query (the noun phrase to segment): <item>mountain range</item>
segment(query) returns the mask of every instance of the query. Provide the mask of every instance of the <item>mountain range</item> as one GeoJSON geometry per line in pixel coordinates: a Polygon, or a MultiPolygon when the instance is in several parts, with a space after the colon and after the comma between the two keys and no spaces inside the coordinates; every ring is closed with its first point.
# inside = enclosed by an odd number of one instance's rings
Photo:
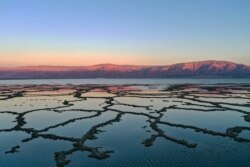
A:
{"type": "Polygon", "coordinates": [[[9,67],[0,67],[0,79],[65,79],[88,78],[250,78],[250,66],[248,65],[239,64],[227,61],[223,61],[207,60],[209,61],[188,62],[169,65],[150,66],[136,65],[123,65],[107,64],[103,64],[88,66],[31,66],[9,67]]]}

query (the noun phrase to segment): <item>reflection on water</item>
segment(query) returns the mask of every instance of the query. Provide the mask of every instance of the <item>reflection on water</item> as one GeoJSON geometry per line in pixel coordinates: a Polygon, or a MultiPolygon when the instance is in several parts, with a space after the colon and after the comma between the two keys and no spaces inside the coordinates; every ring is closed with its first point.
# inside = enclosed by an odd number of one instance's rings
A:
{"type": "Polygon", "coordinates": [[[223,83],[177,84],[168,84],[107,84],[103,85],[81,84],[58,85],[52,84],[22,84],[18,85],[10,84],[0,86],[0,167],[18,166],[22,167],[41,166],[139,166],[242,166],[250,166],[250,85],[246,83],[223,83]]]}

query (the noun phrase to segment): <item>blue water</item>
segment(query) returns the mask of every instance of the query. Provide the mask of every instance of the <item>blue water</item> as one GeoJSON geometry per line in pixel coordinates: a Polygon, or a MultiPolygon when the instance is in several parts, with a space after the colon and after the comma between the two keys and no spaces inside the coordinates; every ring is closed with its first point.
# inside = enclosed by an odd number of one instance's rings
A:
{"type": "Polygon", "coordinates": [[[30,79],[32,80],[0,80],[0,85],[6,85],[27,84],[38,84],[36,85],[45,84],[117,84],[115,85],[120,84],[120,85],[125,84],[182,84],[186,83],[207,84],[230,83],[250,83],[250,79],[38,79],[34,80],[30,79]]]}
{"type": "Polygon", "coordinates": [[[137,167],[141,166],[150,167],[163,167],[167,166],[174,167],[200,166],[205,167],[249,167],[250,163],[250,122],[245,120],[244,116],[250,115],[250,79],[144,79],[81,79],[77,80],[0,80],[0,89],[0,167],[52,167],[57,166],[56,152],[66,152],[74,148],[75,143],[70,139],[80,139],[92,128],[105,122],[115,119],[118,113],[122,113],[120,120],[107,124],[99,126],[93,137],[86,140],[85,145],[103,151],[111,150],[110,157],[100,160],[88,156],[92,153],[85,150],[79,150],[66,155],[66,159],[71,161],[64,167],[97,167],[101,166],[108,167],[137,167]],[[188,88],[184,90],[175,92],[162,90],[173,84],[183,84],[185,83],[202,84],[213,86],[224,83],[223,89],[227,89],[229,83],[235,90],[229,92],[204,91],[198,86],[198,92],[193,92],[188,88]],[[197,146],[192,148],[161,136],[158,136],[150,147],[146,147],[143,142],[153,136],[159,135],[150,122],[154,122],[156,117],[160,117],[159,121],[177,125],[173,126],[157,122],[157,128],[161,129],[165,135],[180,141],[186,141],[197,146]],[[205,129],[220,133],[226,134],[227,130],[234,127],[245,127],[237,136],[249,140],[248,142],[241,142],[229,137],[204,133],[195,130],[195,128],[205,129]],[[109,85],[123,85],[126,84],[141,84],[143,85],[121,86],[130,89],[119,97],[115,94],[123,91],[107,92],[109,85]],[[79,86],[86,84],[103,84],[107,86],[98,90],[90,86],[85,87],[79,86]],[[25,122],[20,128],[14,128],[17,124],[17,117],[23,115],[25,122]],[[25,91],[22,97],[5,98],[18,91],[25,91]],[[32,133],[26,130],[37,131],[40,136],[29,141],[24,140],[32,137],[32,133]],[[74,92],[80,89],[90,92],[80,94],[82,98],[74,97],[74,92]],[[15,153],[5,153],[15,146],[19,146],[15,153]],[[113,105],[104,111],[104,107],[109,105],[108,100],[112,100],[113,96],[113,105]],[[56,135],[57,139],[42,137],[42,135],[56,135]],[[50,88],[59,88],[55,95],[50,88]],[[157,112],[166,107],[167,111],[162,111],[162,116],[157,112]],[[62,104],[65,100],[72,106],[62,104]],[[244,83],[246,87],[241,87],[238,83],[244,83]],[[180,94],[185,96],[192,99],[185,99],[180,94]],[[40,84],[50,84],[44,87],[40,84]],[[181,94],[187,90],[188,94],[181,94]],[[186,105],[187,101],[192,104],[186,105]],[[220,106],[213,105],[218,103],[220,106]],[[204,102],[196,101],[198,99],[204,102]]]}

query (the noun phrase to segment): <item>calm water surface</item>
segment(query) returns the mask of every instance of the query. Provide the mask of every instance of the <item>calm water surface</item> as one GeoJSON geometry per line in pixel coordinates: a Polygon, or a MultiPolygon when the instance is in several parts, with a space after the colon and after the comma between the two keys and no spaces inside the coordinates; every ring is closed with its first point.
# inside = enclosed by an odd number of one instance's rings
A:
{"type": "Polygon", "coordinates": [[[33,79],[27,80],[0,80],[0,85],[6,85],[27,84],[39,84],[37,85],[44,84],[117,84],[146,84],[165,84],[163,85],[170,84],[174,84],[195,83],[204,84],[233,83],[250,83],[250,79],[103,79],[99,78],[101,79],[41,79],[31,80],[33,79]]]}
{"type": "Polygon", "coordinates": [[[160,167],[171,166],[175,167],[198,166],[219,166],[232,167],[236,166],[245,167],[250,166],[250,80],[238,79],[225,80],[189,79],[144,79],[140,80],[132,79],[86,79],[82,80],[0,80],[0,167],[69,166],[75,167],[118,166],[137,166],[160,167]]]}

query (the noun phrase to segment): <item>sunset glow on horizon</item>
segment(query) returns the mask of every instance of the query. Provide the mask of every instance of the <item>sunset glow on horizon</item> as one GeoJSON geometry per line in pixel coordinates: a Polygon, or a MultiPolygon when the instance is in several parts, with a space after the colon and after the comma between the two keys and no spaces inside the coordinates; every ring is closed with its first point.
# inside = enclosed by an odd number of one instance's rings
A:
{"type": "Polygon", "coordinates": [[[250,64],[250,49],[249,45],[250,41],[250,1],[246,0],[223,0],[219,1],[215,0],[168,0],[164,1],[160,0],[128,0],[124,1],[110,0],[105,1],[99,0],[88,1],[74,0],[46,0],[42,1],[26,0],[21,1],[15,0],[1,0],[0,5],[0,66],[53,65],[79,66],[109,63],[114,64],[147,65],[164,65],[190,61],[213,60],[223,60],[246,64],[250,64]]]}

